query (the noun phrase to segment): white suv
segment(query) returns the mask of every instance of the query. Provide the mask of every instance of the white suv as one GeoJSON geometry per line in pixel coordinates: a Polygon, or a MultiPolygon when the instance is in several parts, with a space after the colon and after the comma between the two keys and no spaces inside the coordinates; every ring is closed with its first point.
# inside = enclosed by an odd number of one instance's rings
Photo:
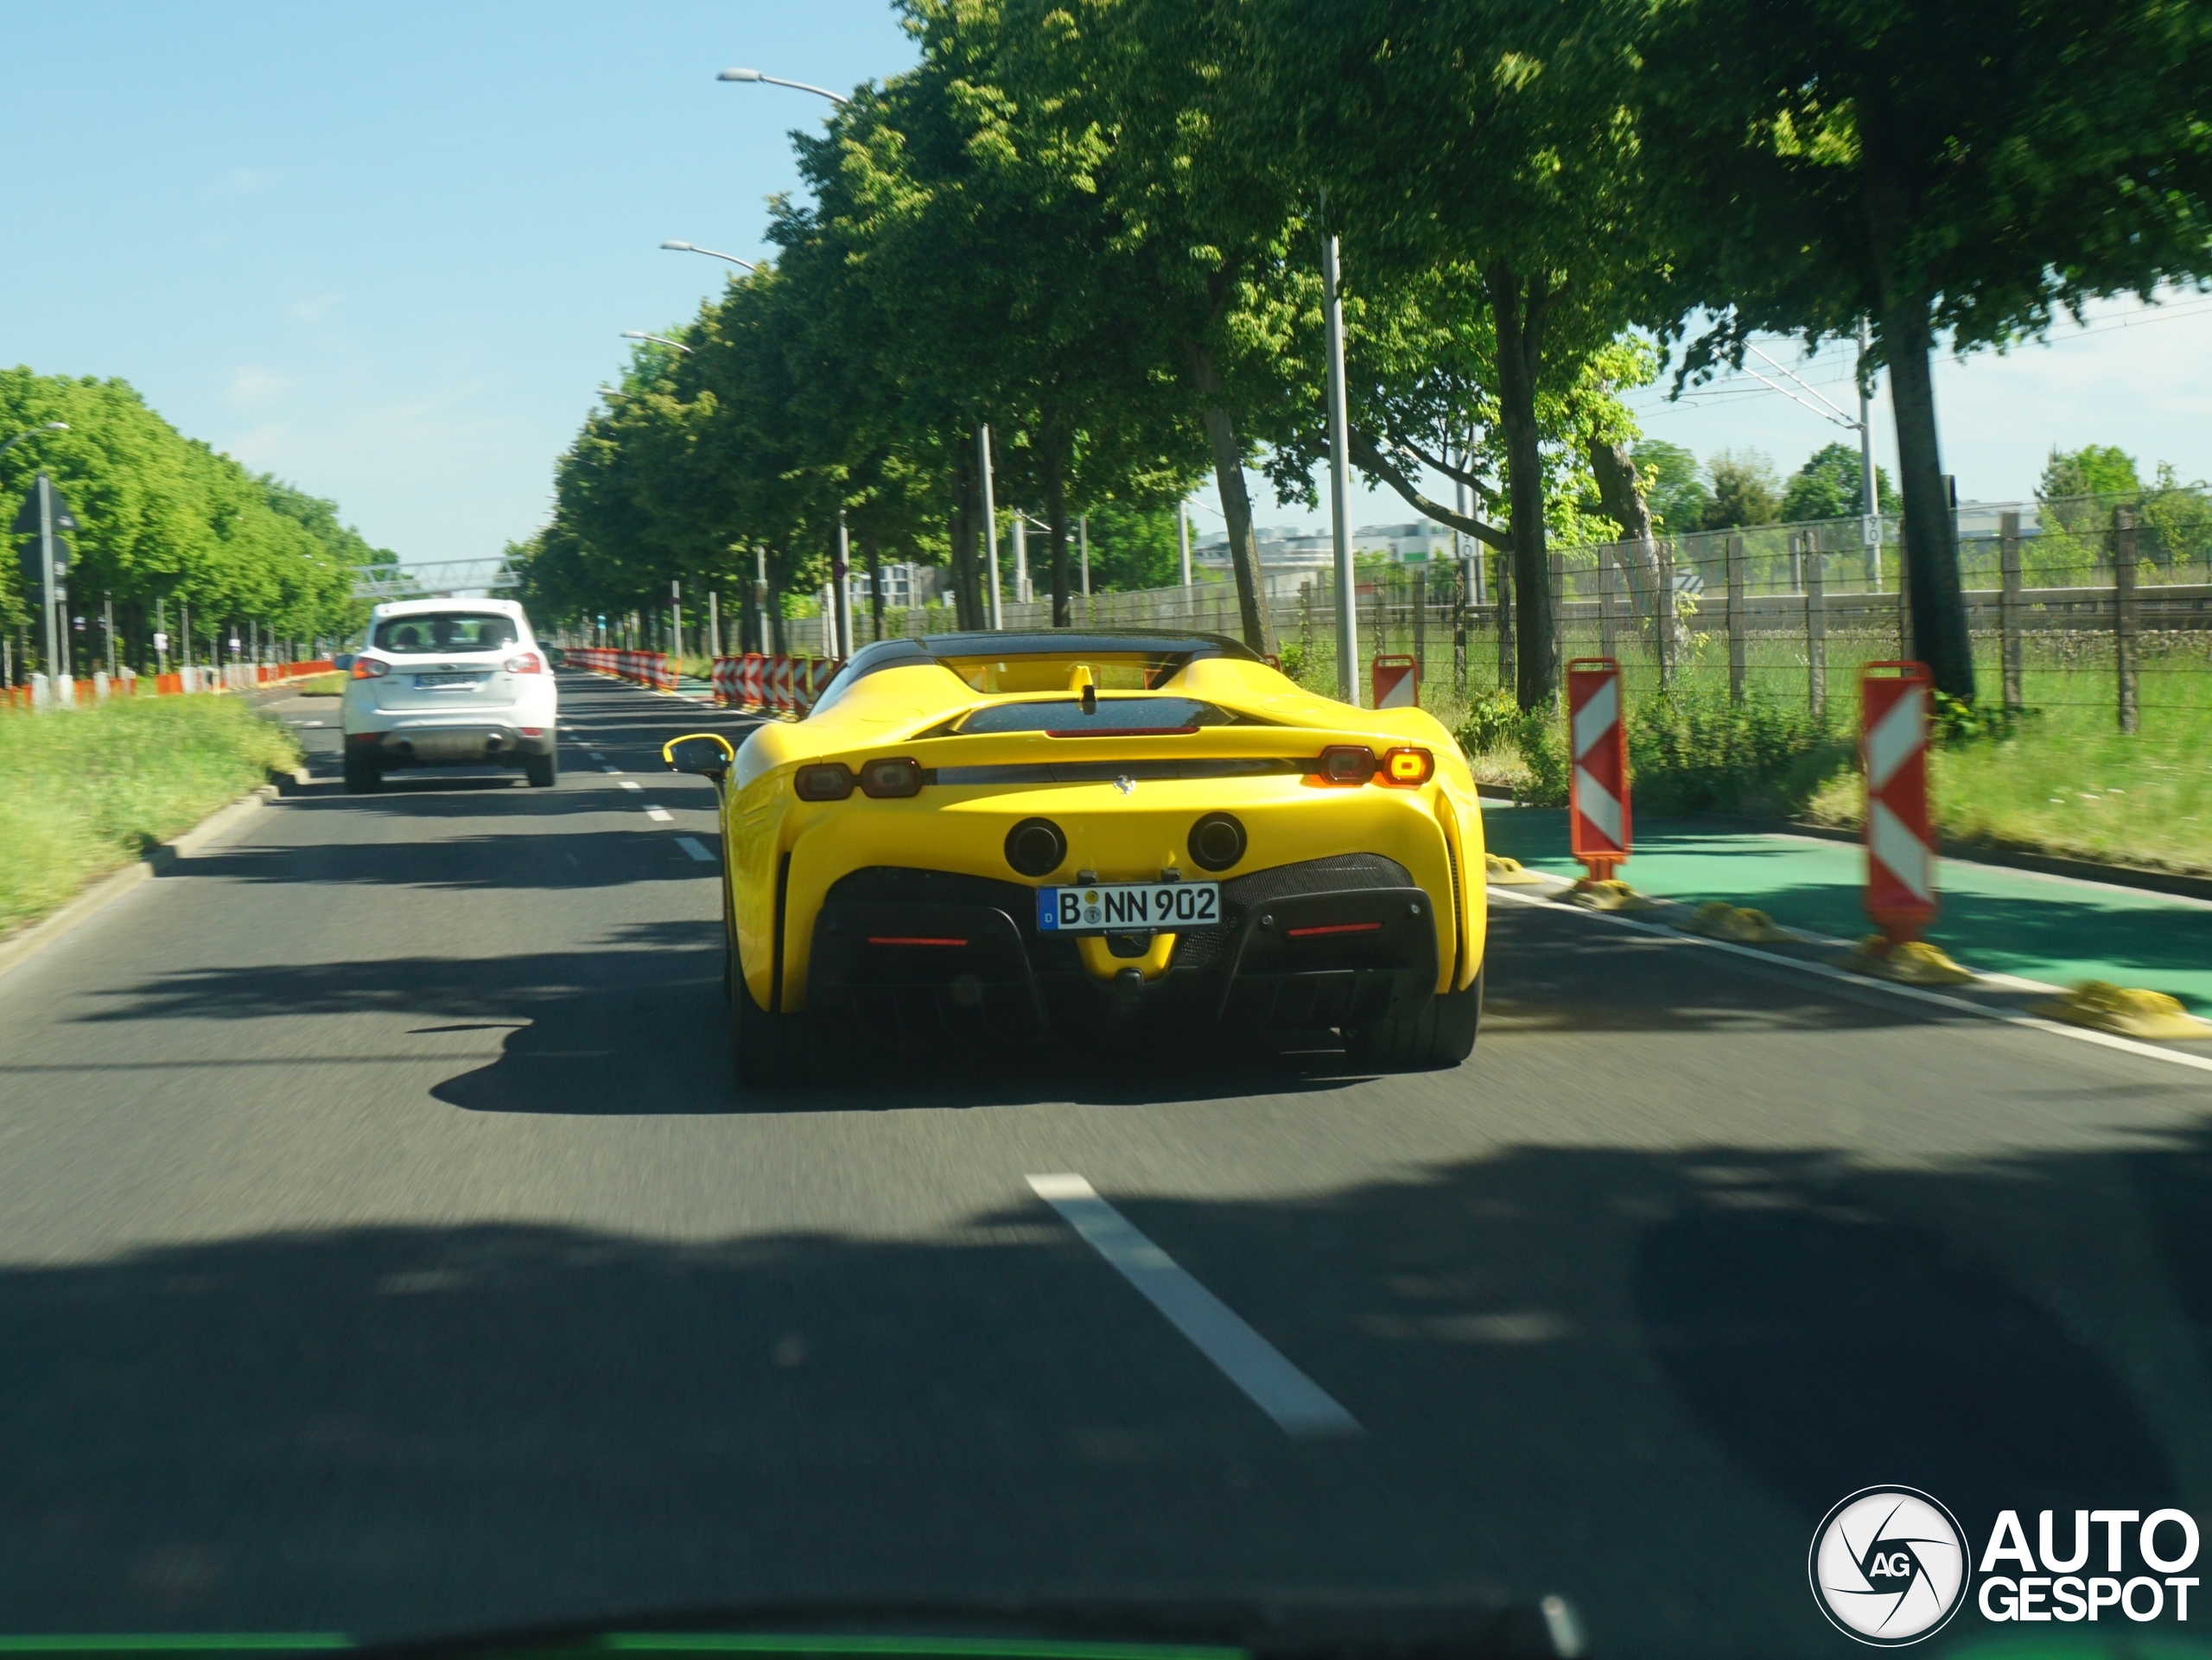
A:
{"type": "Polygon", "coordinates": [[[533,786],[551,787],[557,778],[557,694],[554,675],[520,606],[510,601],[448,599],[409,600],[378,605],[372,614],[365,648],[352,662],[343,708],[345,785],[349,793],[374,790],[388,768],[414,766],[519,764],[533,786]]]}

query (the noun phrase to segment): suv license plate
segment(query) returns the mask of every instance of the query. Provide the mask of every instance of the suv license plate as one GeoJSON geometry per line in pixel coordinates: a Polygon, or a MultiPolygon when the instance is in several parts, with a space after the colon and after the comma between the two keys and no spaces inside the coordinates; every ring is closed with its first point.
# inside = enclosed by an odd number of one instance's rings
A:
{"type": "Polygon", "coordinates": [[[480,677],[474,674],[460,673],[434,674],[419,674],[415,677],[415,684],[417,689],[432,689],[471,686],[479,684],[480,677]]]}
{"type": "Polygon", "coordinates": [[[1084,932],[1152,931],[1211,926],[1221,922],[1218,883],[1187,881],[1136,884],[1103,884],[1039,889],[1038,926],[1043,932],[1084,932]]]}

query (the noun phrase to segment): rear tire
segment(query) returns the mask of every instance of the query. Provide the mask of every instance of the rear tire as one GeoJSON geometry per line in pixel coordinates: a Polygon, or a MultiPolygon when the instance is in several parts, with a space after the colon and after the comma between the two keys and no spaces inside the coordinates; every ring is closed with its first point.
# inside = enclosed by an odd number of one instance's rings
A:
{"type": "Polygon", "coordinates": [[[347,794],[372,793],[381,788],[382,769],[373,751],[365,747],[348,746],[343,754],[344,789],[347,794]]]}
{"type": "Polygon", "coordinates": [[[1349,1059],[1363,1069],[1388,1072],[1431,1071],[1456,1067],[1470,1056],[1478,1039],[1483,1002],[1484,973],[1479,972],[1469,987],[1432,997],[1418,1014],[1408,1019],[1382,1021],[1344,1032],[1349,1059]]]}
{"type": "Polygon", "coordinates": [[[531,754],[524,756],[524,771],[531,787],[550,788],[556,784],[558,775],[557,754],[550,750],[542,755],[531,754]]]}
{"type": "Polygon", "coordinates": [[[804,1014],[770,1014],[758,1007],[742,974],[734,971],[734,959],[729,981],[730,1040],[735,1081],[740,1091],[795,1089],[809,1083],[812,1060],[812,1022],[804,1014]]]}

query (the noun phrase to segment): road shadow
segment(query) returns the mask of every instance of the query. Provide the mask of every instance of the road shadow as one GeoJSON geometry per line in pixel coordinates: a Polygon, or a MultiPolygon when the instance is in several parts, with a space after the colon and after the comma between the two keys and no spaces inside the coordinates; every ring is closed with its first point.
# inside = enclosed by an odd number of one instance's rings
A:
{"type": "Polygon", "coordinates": [[[2202,1353],[2212,1162],[2201,1129],[2158,1147],[1904,1169],[1846,1169],[1825,1151],[1716,1148],[1669,1153],[1522,1146],[1414,1175],[1289,1198],[1205,1200],[1102,1186],[1134,1224],[1356,1415],[1364,1435],[1312,1444],[1287,1438],[1027,1191],[1011,1162],[1002,1203],[924,1231],[739,1233],[682,1239],[525,1224],[363,1227],[150,1247],[88,1262],[0,1266],[0,1625],[12,1630],[324,1630],[411,1636],[809,1595],[1302,1594],[1389,1601],[1565,1593],[1586,1612],[1597,1651],[1687,1657],[1844,1653],[1806,1594],[1805,1543],[1827,1507],[1860,1485],[1902,1481],[1936,1493],[1980,1544],[1999,1508],[2187,1505],[2155,1386],[2127,1358],[2137,1330],[2174,1321],[2148,1280],[2171,1281],[2202,1353]],[[2051,1279],[2020,1243],[2051,1225],[2096,1232],[2115,1220],[2185,1247],[2145,1266],[2094,1251],[2051,1279]],[[2063,1306],[2103,1275],[2117,1310],[2088,1328],[2063,1306]]]}

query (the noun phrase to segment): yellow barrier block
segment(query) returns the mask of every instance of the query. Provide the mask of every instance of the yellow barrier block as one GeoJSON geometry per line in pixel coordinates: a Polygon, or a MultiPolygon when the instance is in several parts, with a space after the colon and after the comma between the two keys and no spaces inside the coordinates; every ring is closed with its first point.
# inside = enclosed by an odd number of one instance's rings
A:
{"type": "Polygon", "coordinates": [[[1594,881],[1586,878],[1576,883],[1563,897],[1569,903],[1596,911],[1609,912],[1646,910],[1655,908],[1655,901],[1638,893],[1624,881],[1616,879],[1594,881]]]}
{"type": "Polygon", "coordinates": [[[1680,925],[1684,932],[1735,943],[1749,944],[1791,942],[1799,937],[1774,923],[1765,912],[1751,907],[1738,907],[1717,900],[1701,906],[1693,918],[1680,925]]]}
{"type": "Polygon", "coordinates": [[[1486,855],[1486,884],[1512,886],[1546,885],[1545,879],[1527,870],[1515,859],[1495,855],[1486,855]]]}
{"type": "Polygon", "coordinates": [[[1939,948],[1924,941],[1910,941],[1893,945],[1885,935],[1875,934],[1866,936],[1844,960],[1844,966],[1860,973],[1910,985],[1939,985],[1967,983],[1974,977],[1939,948]]]}
{"type": "Polygon", "coordinates": [[[2032,1006],[2031,1013],[2120,1035],[2152,1040],[2212,1040],[2212,1022],[2189,1014],[2177,998],[2152,990],[2121,988],[2101,981],[2083,982],[2062,996],[2032,1006]]]}

